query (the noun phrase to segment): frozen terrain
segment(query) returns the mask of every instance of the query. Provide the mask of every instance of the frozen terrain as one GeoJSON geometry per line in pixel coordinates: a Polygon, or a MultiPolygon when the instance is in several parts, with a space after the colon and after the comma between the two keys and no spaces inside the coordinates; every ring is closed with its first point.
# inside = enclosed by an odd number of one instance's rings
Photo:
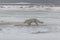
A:
{"type": "MultiPolygon", "coordinates": [[[[12,22],[10,23],[14,22],[22,22],[27,19],[32,18],[36,18],[40,20],[41,21],[45,22],[47,25],[45,26],[21,26],[7,25],[0,25],[0,40],[60,40],[60,12],[58,12],[59,10],[55,12],[54,11],[52,12],[47,11],[46,13],[45,11],[39,12],[23,12],[15,10],[11,11],[12,10],[7,11],[9,10],[2,10],[4,11],[0,11],[0,23],[12,22]]],[[[55,9],[55,8],[54,7],[54,9],[55,9]]],[[[17,24],[18,24],[19,23],[17,23],[17,24]]]]}
{"type": "Polygon", "coordinates": [[[51,6],[47,5],[48,6],[44,5],[22,5],[24,6],[20,5],[14,5],[13,7],[13,4],[9,5],[3,4],[5,5],[1,5],[0,3],[0,10],[3,10],[6,11],[4,10],[9,11],[7,10],[11,11],[14,10],[12,11],[17,10],[15,11],[19,10],[18,11],[20,10],[20,12],[44,12],[42,11],[49,12],[60,12],[59,9],[60,11],[60,7],[59,6],[55,6],[54,4],[54,6],[50,5],[51,6]]]}

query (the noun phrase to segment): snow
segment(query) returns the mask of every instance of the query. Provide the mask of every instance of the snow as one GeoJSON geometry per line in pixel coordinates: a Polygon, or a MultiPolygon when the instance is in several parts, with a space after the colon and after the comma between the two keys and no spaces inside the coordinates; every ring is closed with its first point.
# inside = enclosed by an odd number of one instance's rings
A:
{"type": "MultiPolygon", "coordinates": [[[[14,5],[16,6],[10,5],[3,5],[1,6],[0,4],[0,10],[11,10],[9,11],[14,10],[19,10],[23,12],[26,11],[32,11],[37,12],[35,11],[39,12],[42,11],[55,12],[60,12],[59,9],[60,11],[60,7],[59,6],[55,7],[57,6],[50,7],[50,6],[39,5],[41,6],[33,5],[31,8],[30,5],[26,5],[28,6],[24,5],[23,6],[21,5],[14,5]],[[21,7],[22,7],[22,8],[21,9],[21,7]]],[[[24,4],[24,3],[23,2],[23,4],[24,4]]]]}
{"type": "Polygon", "coordinates": [[[21,26],[7,25],[0,25],[0,40],[60,40],[60,13],[58,12],[43,12],[45,11],[41,12],[22,12],[14,10],[15,11],[8,11],[4,10],[6,11],[2,10],[4,11],[0,11],[0,24],[3,20],[3,22],[22,22],[27,19],[32,18],[36,18],[40,20],[41,21],[45,22],[47,25],[45,26],[21,26]]]}
{"type": "Polygon", "coordinates": [[[0,40],[40,40],[41,39],[41,40],[59,40],[60,38],[59,32],[58,33],[51,33],[51,32],[47,32],[47,33],[37,33],[36,35],[35,33],[32,33],[30,31],[33,31],[33,30],[31,30],[30,28],[28,29],[28,28],[25,27],[25,28],[23,27],[23,28],[20,28],[20,27],[19,28],[18,27],[7,27],[7,28],[2,28],[2,31],[0,31],[0,40]],[[29,29],[30,29],[30,30],[29,29]]]}

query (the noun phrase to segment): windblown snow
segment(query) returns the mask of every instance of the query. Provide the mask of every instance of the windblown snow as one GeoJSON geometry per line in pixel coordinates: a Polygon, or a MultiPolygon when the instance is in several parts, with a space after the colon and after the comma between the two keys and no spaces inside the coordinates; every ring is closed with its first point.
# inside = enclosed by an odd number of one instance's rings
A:
{"type": "Polygon", "coordinates": [[[19,24],[15,22],[22,22],[27,19],[31,18],[35,18],[40,20],[41,21],[42,21],[47,25],[43,26],[20,26],[10,25],[6,25],[8,24],[4,25],[2,25],[4,24],[0,25],[0,40],[60,40],[60,11],[59,13],[60,7],[58,7],[54,8],[56,7],[52,8],[51,10],[45,11],[45,10],[38,12],[40,11],[36,12],[38,11],[29,11],[25,12],[27,11],[13,10],[0,10],[0,23],[8,23],[6,22],[10,23],[9,22],[17,24],[19,24]],[[52,9],[53,11],[51,11],[52,9]],[[54,11],[54,10],[55,10],[56,11],[54,11]]]}

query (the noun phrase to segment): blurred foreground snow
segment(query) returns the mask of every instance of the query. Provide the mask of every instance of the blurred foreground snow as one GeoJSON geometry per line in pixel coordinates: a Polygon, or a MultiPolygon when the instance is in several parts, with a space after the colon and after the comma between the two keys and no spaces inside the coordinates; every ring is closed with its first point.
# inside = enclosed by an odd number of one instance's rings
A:
{"type": "Polygon", "coordinates": [[[0,23],[3,22],[18,22],[26,20],[24,19],[32,18],[36,18],[40,20],[41,21],[45,22],[47,25],[46,26],[42,26],[36,27],[37,26],[31,27],[33,26],[26,26],[28,27],[24,26],[20,26],[8,25],[0,25],[0,40],[60,40],[60,13],[50,12],[26,12],[12,11],[3,11],[5,12],[1,11],[0,12],[0,23]]]}

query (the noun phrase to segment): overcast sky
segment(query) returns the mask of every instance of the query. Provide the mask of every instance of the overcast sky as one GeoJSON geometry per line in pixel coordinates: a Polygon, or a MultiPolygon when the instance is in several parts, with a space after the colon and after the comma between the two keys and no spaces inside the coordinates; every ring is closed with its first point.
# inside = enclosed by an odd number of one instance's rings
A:
{"type": "Polygon", "coordinates": [[[46,2],[44,3],[50,3],[48,2],[53,3],[60,3],[60,0],[0,0],[0,3],[3,3],[6,2],[4,3],[8,2],[10,3],[17,2],[15,3],[20,2],[30,2],[35,3],[33,2],[38,3],[44,2],[42,3],[46,2]]]}

